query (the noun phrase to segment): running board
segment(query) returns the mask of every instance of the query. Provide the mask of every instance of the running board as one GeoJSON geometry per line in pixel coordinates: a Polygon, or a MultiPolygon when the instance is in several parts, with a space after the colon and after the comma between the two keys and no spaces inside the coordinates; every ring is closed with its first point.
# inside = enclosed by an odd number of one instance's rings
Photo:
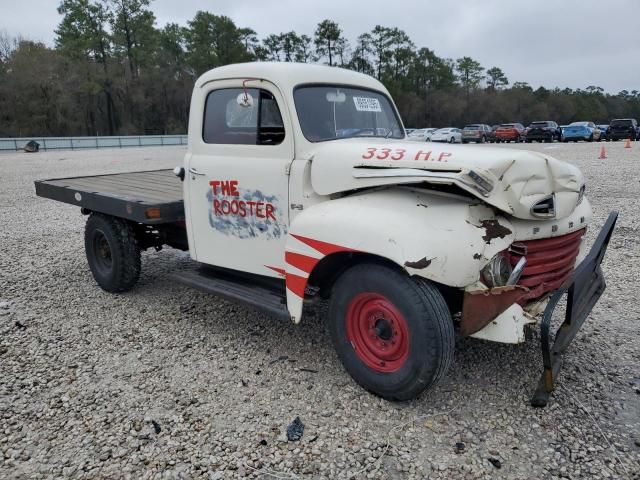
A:
{"type": "Polygon", "coordinates": [[[237,277],[223,274],[205,269],[188,270],[175,273],[171,277],[183,285],[239,303],[279,318],[290,320],[290,315],[287,309],[285,291],[258,284],[245,277],[237,277]]]}

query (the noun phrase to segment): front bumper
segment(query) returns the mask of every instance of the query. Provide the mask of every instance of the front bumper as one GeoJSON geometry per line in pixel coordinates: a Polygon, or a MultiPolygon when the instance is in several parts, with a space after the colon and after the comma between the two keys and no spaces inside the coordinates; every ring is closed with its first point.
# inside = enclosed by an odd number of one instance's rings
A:
{"type": "Polygon", "coordinates": [[[526,134],[526,139],[529,140],[544,140],[553,139],[555,138],[555,134],[551,132],[537,132],[533,133],[530,133],[526,134]]]}
{"type": "Polygon", "coordinates": [[[578,140],[582,140],[586,141],[590,139],[590,134],[565,134],[563,137],[564,139],[569,141],[578,140]]]}
{"type": "Polygon", "coordinates": [[[628,131],[609,131],[607,134],[607,138],[614,140],[619,140],[634,139],[636,136],[636,134],[632,132],[628,131]]]}
{"type": "Polygon", "coordinates": [[[551,296],[544,312],[541,324],[541,345],[543,361],[543,372],[535,392],[531,400],[531,405],[535,407],[543,407],[547,405],[549,398],[555,387],[562,363],[562,355],[570,344],[604,291],[606,287],[601,265],[618,217],[618,212],[611,212],[589,253],[574,271],[571,277],[556,291],[551,296]],[[551,320],[556,307],[561,299],[566,294],[567,294],[565,319],[553,337],[555,339],[551,345],[551,320]]]}

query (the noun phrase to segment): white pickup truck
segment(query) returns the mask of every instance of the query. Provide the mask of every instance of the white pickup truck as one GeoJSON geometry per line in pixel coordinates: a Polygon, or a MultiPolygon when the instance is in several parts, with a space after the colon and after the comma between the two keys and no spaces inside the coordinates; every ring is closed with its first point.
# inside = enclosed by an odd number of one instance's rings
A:
{"type": "Polygon", "coordinates": [[[545,406],[559,371],[562,355],[605,288],[600,265],[618,215],[612,212],[588,255],[583,238],[592,215],[582,174],[576,167],[540,153],[483,146],[439,145],[407,141],[401,119],[384,85],[369,76],[338,68],[284,63],[247,63],[212,69],[197,80],[191,102],[188,149],[183,164],[172,171],[156,171],[36,181],[36,194],[81,207],[87,217],[85,243],[88,264],[97,283],[110,293],[131,290],[140,275],[140,249],[170,247],[188,250],[197,268],[175,273],[176,278],[187,285],[243,303],[297,323],[304,319],[304,303],[319,298],[329,300],[328,326],[334,346],[347,371],[361,386],[389,400],[412,399],[445,375],[453,357],[455,332],[497,342],[523,343],[526,328],[541,324],[543,373],[531,403],[545,406]],[[564,322],[551,342],[550,322],[555,306],[566,292],[568,305],[564,322]]]}

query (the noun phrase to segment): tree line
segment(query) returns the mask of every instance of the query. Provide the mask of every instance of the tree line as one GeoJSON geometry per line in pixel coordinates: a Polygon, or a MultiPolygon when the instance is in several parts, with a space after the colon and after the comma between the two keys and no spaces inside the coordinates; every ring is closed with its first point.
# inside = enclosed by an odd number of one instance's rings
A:
{"type": "Polygon", "coordinates": [[[346,38],[339,24],[329,19],[320,22],[314,32],[300,34],[294,31],[274,33],[260,39],[253,29],[238,26],[228,17],[200,10],[184,27],[173,22],[158,28],[149,0],[62,0],[57,10],[63,18],[57,27],[54,47],[0,33],[0,136],[170,134],[186,132],[191,89],[198,76],[209,69],[231,63],[251,61],[274,61],[320,63],[347,68],[374,76],[387,87],[395,99],[405,124],[410,127],[461,126],[466,123],[527,122],[550,119],[564,124],[579,120],[591,120],[602,124],[615,117],[634,117],[640,115],[640,93],[636,90],[611,94],[596,86],[579,89],[534,89],[522,80],[511,83],[501,68],[493,66],[487,68],[468,56],[456,59],[440,58],[431,48],[417,47],[403,29],[378,25],[351,41],[346,38]]]}

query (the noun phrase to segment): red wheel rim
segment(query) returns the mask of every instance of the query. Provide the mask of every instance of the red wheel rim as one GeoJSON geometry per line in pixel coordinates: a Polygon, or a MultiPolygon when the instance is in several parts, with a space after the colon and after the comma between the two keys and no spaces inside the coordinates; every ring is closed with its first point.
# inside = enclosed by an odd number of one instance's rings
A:
{"type": "Polygon", "coordinates": [[[369,368],[380,373],[391,373],[397,371],[405,364],[409,354],[409,343],[408,326],[404,317],[394,304],[382,295],[374,293],[361,293],[352,299],[347,310],[346,319],[346,334],[358,357],[369,368]]]}

